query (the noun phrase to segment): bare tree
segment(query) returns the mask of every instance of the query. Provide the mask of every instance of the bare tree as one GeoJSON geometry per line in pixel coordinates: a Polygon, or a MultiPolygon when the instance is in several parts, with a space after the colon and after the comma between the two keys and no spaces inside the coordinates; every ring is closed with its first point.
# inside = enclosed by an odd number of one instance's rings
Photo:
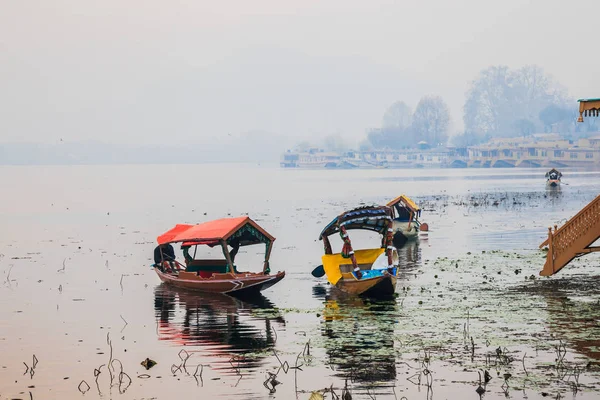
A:
{"type": "Polygon", "coordinates": [[[397,101],[388,108],[384,114],[382,124],[383,128],[399,128],[404,129],[411,126],[412,120],[412,111],[408,105],[402,101],[397,101]]]}
{"type": "MultiPolygon", "coordinates": [[[[541,131],[547,122],[540,119],[540,112],[553,103],[558,106],[564,105],[568,100],[565,89],[557,83],[539,67],[534,65],[530,65],[511,72],[506,66],[491,66],[480,72],[478,78],[472,82],[468,92],[464,108],[464,121],[466,130],[480,136],[510,136],[521,135],[524,131],[529,132],[541,131]]],[[[544,113],[544,119],[549,120],[544,113]]]]}
{"type": "Polygon", "coordinates": [[[437,96],[425,96],[419,102],[413,116],[412,130],[416,141],[426,141],[429,145],[436,146],[442,144],[446,144],[448,137],[448,133],[450,122],[450,116],[448,107],[441,97],[437,96]]]}

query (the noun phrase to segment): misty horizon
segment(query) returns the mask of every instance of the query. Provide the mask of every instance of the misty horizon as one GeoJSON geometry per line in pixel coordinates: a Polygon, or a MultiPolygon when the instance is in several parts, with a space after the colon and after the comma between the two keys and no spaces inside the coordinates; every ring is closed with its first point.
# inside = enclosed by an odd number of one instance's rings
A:
{"type": "Polygon", "coordinates": [[[424,3],[378,1],[370,2],[282,3],[273,1],[208,3],[181,1],[167,4],[155,1],[85,3],[69,0],[2,3],[0,17],[0,142],[47,142],[95,140],[115,144],[210,144],[256,131],[289,138],[292,143],[303,140],[316,141],[327,135],[341,135],[351,144],[360,142],[370,129],[380,128],[385,111],[393,104],[401,100],[414,110],[423,96],[440,96],[448,105],[450,115],[449,136],[457,135],[464,130],[463,109],[469,85],[489,66],[504,65],[515,70],[527,65],[539,65],[557,84],[565,88],[575,110],[575,99],[600,95],[600,77],[592,73],[600,68],[600,59],[586,41],[586,30],[594,26],[595,14],[581,11],[596,4],[589,0],[570,5],[557,1],[509,1],[501,4],[465,0],[449,4],[440,0],[424,3]]]}

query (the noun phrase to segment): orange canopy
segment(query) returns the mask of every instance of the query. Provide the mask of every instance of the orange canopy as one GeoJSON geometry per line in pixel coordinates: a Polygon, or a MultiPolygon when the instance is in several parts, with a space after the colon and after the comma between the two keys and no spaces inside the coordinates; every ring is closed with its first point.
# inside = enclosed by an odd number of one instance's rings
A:
{"type": "Polygon", "coordinates": [[[164,233],[157,238],[158,243],[161,244],[172,242],[175,237],[181,233],[192,227],[194,225],[184,224],[177,224],[175,227],[164,233]]]}
{"type": "Polygon", "coordinates": [[[157,239],[158,243],[162,244],[180,242],[191,242],[194,244],[215,244],[222,240],[226,240],[232,235],[247,224],[251,225],[271,241],[276,240],[251,219],[247,216],[243,217],[231,218],[226,218],[210,221],[195,225],[191,225],[179,224],[170,230],[161,235],[157,239]]]}

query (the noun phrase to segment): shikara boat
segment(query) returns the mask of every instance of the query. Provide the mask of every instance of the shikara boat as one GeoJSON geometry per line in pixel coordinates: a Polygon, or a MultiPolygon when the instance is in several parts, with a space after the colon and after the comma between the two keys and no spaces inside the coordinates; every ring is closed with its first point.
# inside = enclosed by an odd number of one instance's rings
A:
{"type": "Polygon", "coordinates": [[[395,292],[398,272],[398,256],[395,248],[392,243],[392,209],[386,206],[373,206],[371,207],[362,207],[345,212],[334,219],[324,228],[319,237],[323,241],[325,253],[322,257],[322,268],[329,282],[341,291],[354,295],[363,295],[372,297],[389,296],[395,292]],[[383,237],[380,247],[368,249],[353,250],[348,234],[349,230],[367,230],[380,233],[383,237]],[[342,249],[339,253],[333,253],[329,237],[335,234],[339,234],[344,242],[342,249]]]}
{"type": "Polygon", "coordinates": [[[156,249],[154,270],[163,282],[182,288],[211,292],[241,295],[257,293],[277,283],[285,276],[285,272],[270,273],[269,259],[275,238],[268,233],[249,217],[238,217],[215,220],[195,225],[179,224],[157,238],[160,255],[160,260],[156,260],[156,249]],[[266,246],[262,272],[243,272],[238,270],[234,262],[239,247],[263,243],[266,246]],[[190,255],[190,249],[194,246],[194,256],[198,246],[221,247],[224,257],[220,259],[197,259],[190,255]],[[169,254],[172,250],[171,244],[180,244],[184,254],[185,265],[173,259],[169,254]]]}
{"type": "Polygon", "coordinates": [[[546,187],[549,188],[553,189],[560,188],[562,173],[554,168],[553,168],[545,174],[546,179],[546,187]]]}
{"type": "Polygon", "coordinates": [[[421,225],[419,218],[421,214],[421,208],[411,199],[407,195],[402,195],[387,203],[387,206],[392,209],[393,227],[393,243],[395,247],[400,248],[407,240],[417,238],[421,225]]]}

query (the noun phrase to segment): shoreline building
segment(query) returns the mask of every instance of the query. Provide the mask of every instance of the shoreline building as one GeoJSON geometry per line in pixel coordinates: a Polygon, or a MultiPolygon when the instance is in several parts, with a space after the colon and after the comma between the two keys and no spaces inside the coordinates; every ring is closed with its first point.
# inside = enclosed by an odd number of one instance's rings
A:
{"type": "Polygon", "coordinates": [[[563,139],[559,134],[538,134],[527,137],[492,139],[487,143],[467,148],[467,167],[522,167],[526,168],[545,167],[589,167],[600,166],[600,135],[574,140],[563,139]]]}
{"type": "Polygon", "coordinates": [[[316,148],[312,148],[305,151],[287,151],[281,156],[280,167],[285,168],[438,168],[447,166],[454,152],[446,148],[434,149],[379,150],[361,151],[349,151],[342,153],[331,152],[316,148]]]}
{"type": "Polygon", "coordinates": [[[429,148],[394,150],[387,149],[364,151],[349,151],[342,153],[332,152],[317,148],[311,148],[304,151],[288,151],[282,155],[280,165],[284,168],[466,168],[524,168],[551,167],[562,168],[567,167],[600,168],[600,132],[592,136],[575,140],[566,139],[557,134],[535,134],[527,137],[505,138],[497,138],[479,145],[462,148],[451,147],[429,148]]]}

